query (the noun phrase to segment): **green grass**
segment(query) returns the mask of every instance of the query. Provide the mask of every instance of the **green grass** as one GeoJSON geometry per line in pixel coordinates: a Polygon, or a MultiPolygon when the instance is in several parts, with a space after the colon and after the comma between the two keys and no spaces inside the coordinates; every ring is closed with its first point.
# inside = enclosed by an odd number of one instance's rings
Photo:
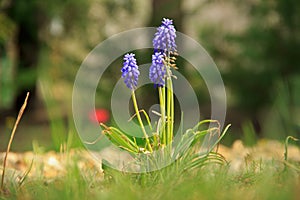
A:
{"type": "Polygon", "coordinates": [[[264,161],[258,163],[254,161],[241,171],[235,172],[229,170],[230,163],[216,164],[209,159],[206,164],[191,170],[178,170],[178,162],[159,171],[142,174],[128,174],[116,171],[109,168],[104,168],[104,177],[95,176],[93,172],[85,173],[78,168],[76,155],[75,157],[71,157],[67,168],[67,172],[64,176],[53,179],[49,179],[39,176],[34,178],[28,177],[21,185],[17,184],[16,179],[7,177],[8,179],[5,192],[0,195],[0,199],[297,199],[299,192],[299,164],[290,163],[285,170],[283,161],[264,162],[264,161]],[[295,166],[292,168],[288,166],[295,166]]]}

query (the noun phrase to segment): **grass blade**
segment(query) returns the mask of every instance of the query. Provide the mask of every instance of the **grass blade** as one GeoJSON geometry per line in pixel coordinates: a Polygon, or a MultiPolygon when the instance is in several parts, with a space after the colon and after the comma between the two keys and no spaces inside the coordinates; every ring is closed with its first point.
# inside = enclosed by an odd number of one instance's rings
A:
{"type": "Polygon", "coordinates": [[[3,165],[3,169],[1,183],[1,191],[5,190],[4,189],[4,181],[6,165],[8,154],[10,150],[13,139],[18,125],[24,112],[27,105],[27,101],[29,96],[29,92],[28,91],[26,97],[17,117],[17,119],[14,125],[9,142],[7,148],[4,159],[3,165]]]}

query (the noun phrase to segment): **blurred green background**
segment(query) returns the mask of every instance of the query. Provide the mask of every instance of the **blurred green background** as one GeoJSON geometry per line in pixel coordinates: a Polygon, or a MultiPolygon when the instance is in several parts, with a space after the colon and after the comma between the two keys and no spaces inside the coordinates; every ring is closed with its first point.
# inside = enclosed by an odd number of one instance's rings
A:
{"type": "MultiPolygon", "coordinates": [[[[27,91],[31,92],[30,101],[17,133],[12,148],[15,151],[31,150],[33,139],[47,149],[59,149],[62,142],[67,142],[71,146],[81,145],[77,139],[72,119],[71,104],[72,88],[76,73],[81,63],[91,50],[99,43],[114,34],[133,28],[149,26],[159,26],[162,17],[173,18],[177,30],[190,36],[199,42],[213,58],[222,74],[228,99],[227,122],[233,125],[224,142],[229,145],[236,139],[241,138],[251,144],[257,139],[263,137],[283,140],[288,134],[300,138],[300,0],[217,0],[203,1],[191,0],[49,0],[44,1],[32,0],[0,0],[0,150],[5,150],[15,118],[27,91]]],[[[97,107],[110,109],[110,95],[114,85],[121,75],[119,69],[122,63],[121,58],[112,64],[112,68],[106,71],[99,84],[96,100],[97,107]]],[[[180,71],[189,79],[199,98],[202,119],[210,117],[210,100],[206,87],[202,83],[201,77],[179,60],[180,71]]],[[[140,106],[145,108],[154,102],[141,97],[140,106]]],[[[149,55],[142,52],[137,56],[145,62],[150,62],[149,55]]]]}

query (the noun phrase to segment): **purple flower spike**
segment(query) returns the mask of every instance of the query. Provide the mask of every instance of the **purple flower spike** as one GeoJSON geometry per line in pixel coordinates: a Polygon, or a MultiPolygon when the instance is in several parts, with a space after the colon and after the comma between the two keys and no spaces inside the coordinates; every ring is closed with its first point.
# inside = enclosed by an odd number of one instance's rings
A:
{"type": "Polygon", "coordinates": [[[156,85],[160,87],[161,87],[165,85],[165,79],[166,69],[164,65],[163,58],[163,56],[161,52],[157,52],[153,55],[152,56],[152,65],[150,66],[149,75],[150,80],[156,85]]]}
{"type": "Polygon", "coordinates": [[[168,51],[171,52],[175,52],[177,48],[175,41],[176,35],[176,31],[173,25],[173,21],[169,19],[163,18],[162,24],[161,26],[157,28],[157,31],[154,36],[153,43],[154,49],[164,52],[164,53],[168,51]]]}
{"type": "Polygon", "coordinates": [[[122,78],[124,78],[124,82],[129,89],[133,89],[137,87],[138,77],[140,74],[136,60],[134,56],[136,55],[132,53],[128,54],[127,53],[124,57],[124,61],[123,66],[121,70],[122,74],[122,78]]]}

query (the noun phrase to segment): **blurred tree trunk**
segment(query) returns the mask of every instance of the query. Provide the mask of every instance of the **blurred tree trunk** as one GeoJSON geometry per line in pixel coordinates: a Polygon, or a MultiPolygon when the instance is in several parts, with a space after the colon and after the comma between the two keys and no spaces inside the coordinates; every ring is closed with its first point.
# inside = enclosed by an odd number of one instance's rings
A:
{"type": "Polygon", "coordinates": [[[162,18],[168,18],[173,19],[175,26],[178,31],[183,32],[183,17],[182,4],[182,0],[152,0],[152,12],[150,20],[150,26],[158,26],[161,24],[162,18]]]}
{"type": "Polygon", "coordinates": [[[10,19],[14,22],[17,28],[16,39],[15,44],[16,48],[17,62],[15,81],[16,87],[16,93],[14,103],[13,110],[18,111],[21,106],[22,105],[27,92],[30,92],[30,100],[28,104],[29,109],[32,109],[34,106],[36,95],[37,69],[40,47],[40,41],[38,35],[38,33],[41,27],[41,18],[39,8],[37,1],[33,0],[27,1],[23,1],[13,0],[7,10],[7,14],[10,19]]]}

